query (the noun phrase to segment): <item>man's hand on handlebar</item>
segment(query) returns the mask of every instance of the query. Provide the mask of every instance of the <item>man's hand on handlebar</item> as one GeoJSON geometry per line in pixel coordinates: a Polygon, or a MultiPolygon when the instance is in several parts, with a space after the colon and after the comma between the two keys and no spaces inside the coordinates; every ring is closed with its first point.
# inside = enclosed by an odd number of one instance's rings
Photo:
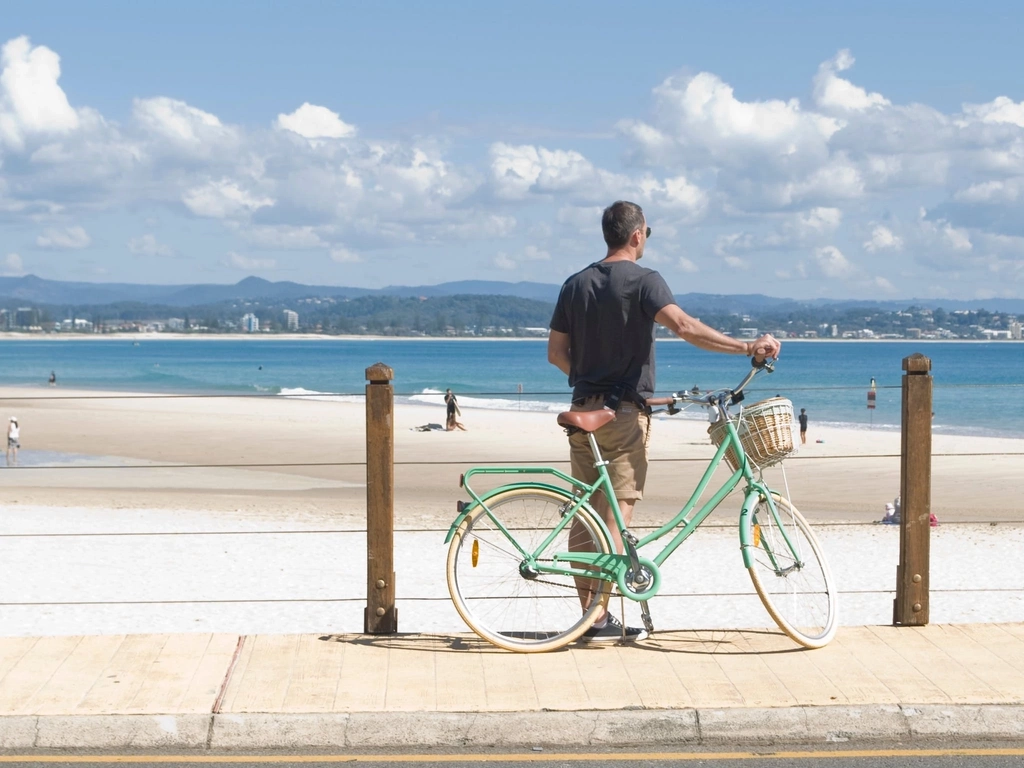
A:
{"type": "Polygon", "coordinates": [[[773,337],[771,334],[764,334],[760,338],[748,343],[746,352],[747,356],[753,358],[756,364],[760,364],[767,358],[778,359],[781,349],[781,342],[773,337]]]}

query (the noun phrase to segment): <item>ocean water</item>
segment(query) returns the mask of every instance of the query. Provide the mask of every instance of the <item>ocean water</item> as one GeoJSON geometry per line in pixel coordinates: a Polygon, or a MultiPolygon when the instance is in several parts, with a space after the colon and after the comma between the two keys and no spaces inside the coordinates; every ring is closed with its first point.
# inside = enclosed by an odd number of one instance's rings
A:
{"type": "MultiPolygon", "coordinates": [[[[142,339],[0,340],[0,386],[44,387],[52,369],[61,387],[159,393],[235,394],[360,399],[365,387],[365,369],[378,361],[393,367],[396,401],[439,406],[444,388],[452,387],[463,407],[556,411],[565,408],[570,394],[565,376],[546,361],[546,340],[472,340],[142,339]]],[[[780,394],[808,412],[811,423],[860,428],[899,429],[902,358],[919,351],[933,361],[935,432],[1024,437],[1024,345],[1008,342],[791,342],[785,343],[775,374],[759,376],[749,391],[747,403],[780,394]],[[867,394],[872,377],[877,382],[876,409],[867,410],[867,394]]],[[[744,358],[708,353],[681,342],[668,340],[657,343],[657,382],[660,393],[699,386],[702,390],[735,385],[748,370],[744,358]]],[[[694,411],[682,417],[704,418],[694,411]]]]}

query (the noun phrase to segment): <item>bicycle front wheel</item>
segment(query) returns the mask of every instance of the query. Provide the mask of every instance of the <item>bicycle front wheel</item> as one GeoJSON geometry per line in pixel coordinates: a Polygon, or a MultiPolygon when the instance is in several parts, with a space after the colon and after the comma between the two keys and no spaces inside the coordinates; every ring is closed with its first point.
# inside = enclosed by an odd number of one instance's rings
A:
{"type": "MultiPolygon", "coordinates": [[[[541,652],[557,649],[580,637],[591,625],[600,609],[607,603],[611,588],[610,582],[535,571],[525,566],[524,552],[533,554],[561,520],[572,497],[541,488],[521,488],[498,494],[485,503],[510,534],[506,536],[482,506],[469,514],[456,532],[450,545],[447,563],[447,582],[456,609],[473,631],[499,647],[518,652],[541,652]]],[[[539,564],[552,564],[553,554],[571,551],[612,552],[606,535],[593,512],[583,507],[538,556],[539,564]]]]}
{"type": "Polygon", "coordinates": [[[837,625],[836,588],[820,544],[802,515],[788,501],[773,493],[777,514],[773,514],[766,499],[761,498],[747,521],[748,528],[746,540],[753,546],[749,575],[763,604],[782,631],[799,644],[809,648],[823,647],[833,638],[837,625]]]}

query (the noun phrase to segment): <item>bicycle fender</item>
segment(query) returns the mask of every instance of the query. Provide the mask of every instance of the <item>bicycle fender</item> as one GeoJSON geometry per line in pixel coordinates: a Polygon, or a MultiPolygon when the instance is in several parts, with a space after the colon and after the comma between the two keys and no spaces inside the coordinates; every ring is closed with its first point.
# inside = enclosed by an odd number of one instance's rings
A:
{"type": "MultiPolygon", "coordinates": [[[[553,492],[562,496],[567,500],[573,499],[573,495],[563,487],[534,481],[530,482],[508,484],[488,491],[480,499],[484,502],[498,494],[520,489],[540,489],[553,492]]],[[[464,502],[459,501],[459,513],[451,525],[445,539],[445,544],[450,543],[455,533],[466,517],[481,505],[476,501],[464,502]]],[[[585,505],[592,511],[591,505],[585,505]]]]}
{"type": "Polygon", "coordinates": [[[750,488],[746,495],[741,509],[739,526],[740,544],[743,562],[746,569],[752,568],[753,562],[752,551],[755,547],[750,539],[751,526],[750,521],[753,511],[762,498],[777,495],[764,487],[755,487],[750,488]]]}

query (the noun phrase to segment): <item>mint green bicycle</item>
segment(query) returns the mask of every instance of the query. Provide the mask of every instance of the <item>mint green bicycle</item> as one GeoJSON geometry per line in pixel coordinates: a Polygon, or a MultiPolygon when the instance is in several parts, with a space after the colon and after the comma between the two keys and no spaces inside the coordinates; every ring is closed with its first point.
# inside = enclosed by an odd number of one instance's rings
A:
{"type": "Polygon", "coordinates": [[[755,365],[738,387],[705,393],[680,392],[666,398],[648,400],[648,405],[668,406],[667,413],[677,413],[679,402],[707,407],[712,418],[711,436],[718,449],[688,501],[671,522],[639,539],[624,524],[593,432],[616,417],[613,410],[561,413],[557,422],[568,430],[582,430],[588,437],[600,476],[592,486],[551,467],[480,467],[467,470],[460,482],[472,500],[459,503],[459,512],[448,533],[447,582],[456,610],[477,635],[502,648],[521,653],[555,650],[579,638],[593,623],[616,587],[620,594],[639,603],[647,632],[654,631],[648,603],[661,590],[661,566],[741,482],[745,484],[739,515],[739,542],[742,561],[763,604],[783,633],[807,648],[821,648],[833,638],[837,625],[836,587],[819,542],[793,504],[764,484],[761,469],[779,462],[792,451],[792,404],[777,397],[731,415],[730,407],[741,402],[743,390],[760,371],[773,371],[773,360],[755,365]],[[599,490],[606,494],[626,551],[614,553],[608,529],[589,501],[599,490]],[[479,494],[469,486],[473,476],[492,475],[546,475],[552,479],[527,477],[479,494]],[[700,508],[696,508],[716,469],[724,460],[733,473],[700,508]],[[653,558],[640,553],[668,534],[675,534],[653,558]]]}

